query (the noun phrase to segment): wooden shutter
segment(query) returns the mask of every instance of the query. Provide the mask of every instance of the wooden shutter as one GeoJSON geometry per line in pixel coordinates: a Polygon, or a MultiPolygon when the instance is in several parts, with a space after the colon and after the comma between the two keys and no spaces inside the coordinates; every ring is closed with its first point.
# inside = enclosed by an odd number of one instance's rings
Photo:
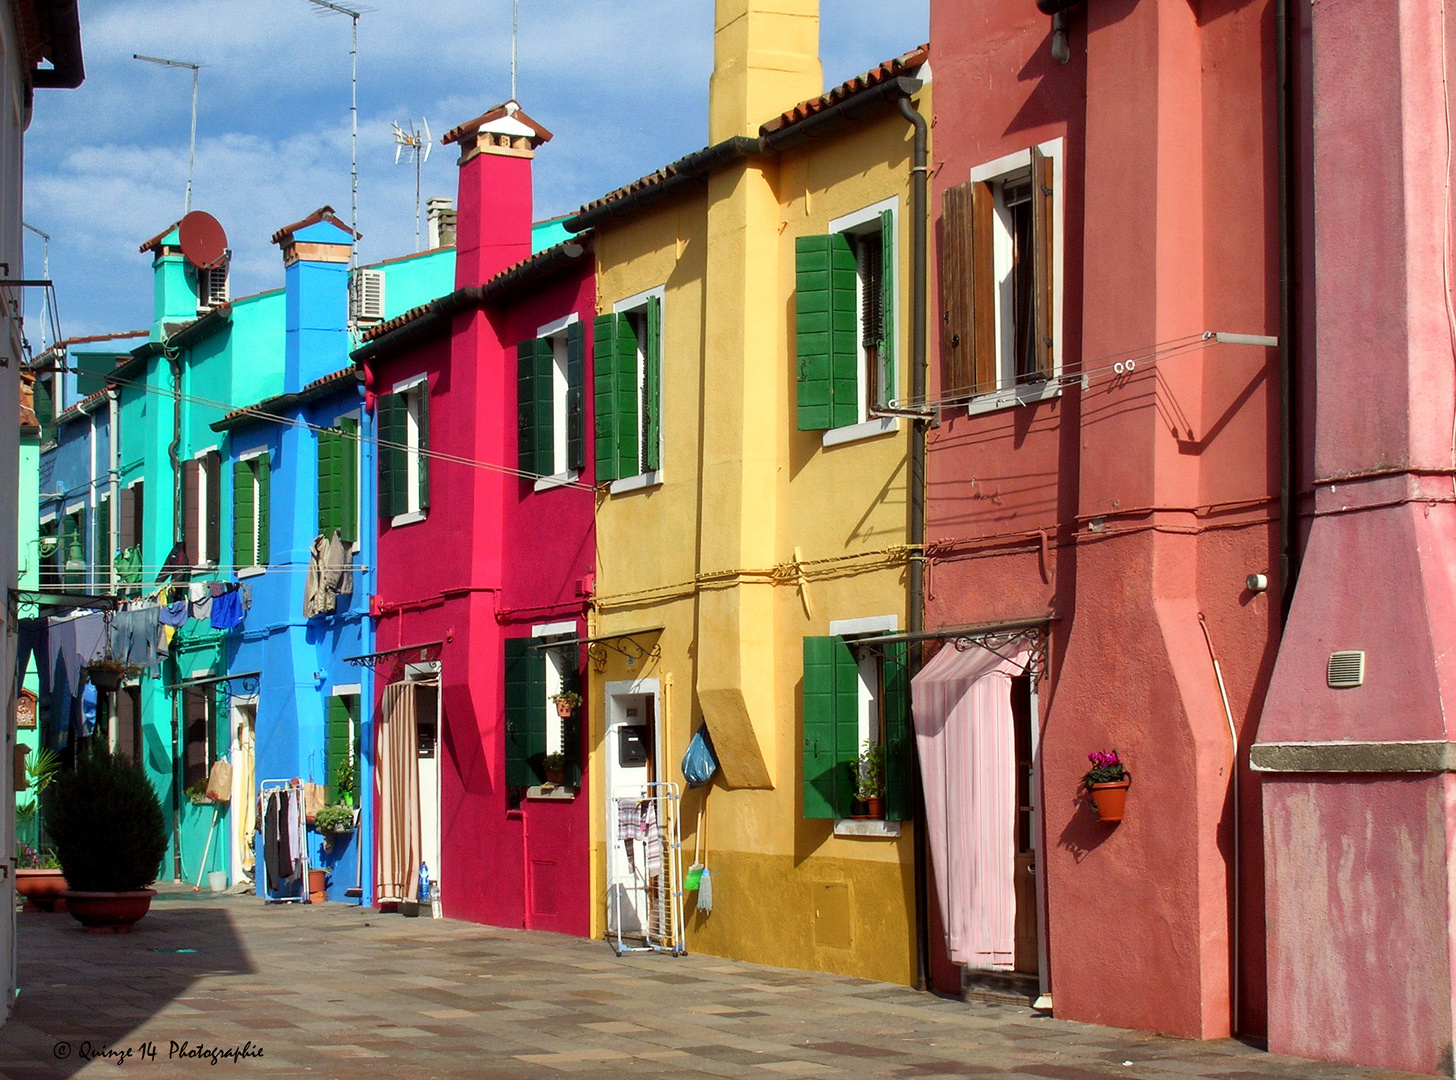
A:
{"type": "Polygon", "coordinates": [[[379,515],[387,520],[406,512],[407,503],[406,432],[406,406],[403,396],[398,394],[380,395],[376,401],[379,443],[377,456],[378,466],[379,515]]]}
{"type": "Polygon", "coordinates": [[[518,469],[538,477],[553,475],[554,471],[553,393],[554,389],[554,342],[550,339],[528,339],[517,343],[518,422],[518,469]]]}
{"type": "Polygon", "coordinates": [[[205,562],[214,563],[220,560],[221,542],[221,460],[219,451],[209,451],[202,460],[202,471],[206,481],[205,518],[205,562]]]}
{"type": "Polygon", "coordinates": [[[317,493],[318,501],[317,534],[327,536],[342,526],[342,445],[337,431],[330,429],[318,432],[317,453],[317,493]]]}
{"type": "Polygon", "coordinates": [[[233,563],[235,568],[243,568],[256,565],[255,535],[256,517],[253,462],[249,460],[235,462],[233,474],[234,502],[233,563]]]}
{"type": "Polygon", "coordinates": [[[939,259],[942,328],[941,333],[941,395],[950,396],[975,392],[977,386],[975,309],[973,301],[972,184],[966,183],[943,191],[939,259]]]}
{"type": "Polygon", "coordinates": [[[183,691],[183,713],[185,729],[184,769],[183,788],[190,788],[200,782],[206,782],[211,764],[207,696],[211,688],[189,687],[183,691]]]}
{"type": "MultiPolygon", "coordinates": [[[[354,742],[354,710],[350,705],[356,700],[351,696],[336,695],[329,698],[328,715],[326,720],[325,743],[326,774],[324,779],[328,790],[327,800],[332,803],[342,802],[343,790],[338,787],[337,778],[340,766],[351,759],[354,742]]],[[[351,796],[357,792],[350,791],[351,796]]]]}
{"type": "Polygon", "coordinates": [[[144,557],[145,551],[145,526],[146,516],[145,481],[138,481],[130,489],[134,492],[133,507],[133,542],[143,565],[145,565],[144,557]]]}
{"type": "MultiPolygon", "coordinates": [[[[580,787],[583,764],[582,741],[582,725],[585,708],[585,700],[570,717],[562,719],[562,746],[565,757],[565,781],[571,787],[580,787]]],[[[561,650],[560,654],[563,658],[562,677],[562,692],[574,692],[585,698],[578,661],[579,654],[577,647],[573,645],[561,650]]]]}
{"type": "Polygon", "coordinates": [[[1054,372],[1053,327],[1053,226],[1054,218],[1053,185],[1053,161],[1034,146],[1031,150],[1031,210],[1034,275],[1033,286],[1033,315],[1036,376],[1049,379],[1054,372]]]}
{"type": "Polygon", "coordinates": [[[430,489],[429,463],[430,397],[428,378],[410,390],[416,406],[417,430],[417,505],[422,512],[430,505],[429,493],[430,489]]]}
{"type": "Polygon", "coordinates": [[[531,647],[538,643],[532,638],[512,638],[504,641],[505,707],[505,774],[507,787],[522,788],[542,783],[544,779],[543,759],[546,745],[546,682],[544,650],[531,647]]]}
{"type": "Polygon", "coordinates": [[[842,234],[796,238],[796,340],[798,429],[822,430],[856,423],[858,416],[859,354],[856,320],[858,276],[854,253],[848,237],[842,234]]]}
{"type": "Polygon", "coordinates": [[[585,466],[584,386],[585,382],[584,345],[584,326],[579,322],[573,322],[567,328],[567,395],[566,399],[567,451],[566,469],[580,472],[585,466]]]}
{"type": "Polygon", "coordinates": [[[617,472],[619,477],[632,477],[641,472],[640,455],[641,432],[638,369],[639,344],[636,324],[630,314],[619,317],[615,346],[613,381],[613,391],[616,401],[617,472]]]}
{"type": "Polygon", "coordinates": [[[119,524],[118,549],[124,551],[139,544],[139,536],[136,526],[137,522],[136,505],[140,491],[139,487],[134,486],[121,489],[119,524]]]}
{"type": "Polygon", "coordinates": [[[854,764],[858,758],[858,714],[859,688],[857,663],[842,637],[810,637],[804,639],[803,712],[804,721],[803,772],[804,818],[848,818],[854,791],[854,764]]]}
{"type": "Polygon", "coordinates": [[[33,390],[33,406],[40,428],[40,437],[42,444],[53,441],[56,436],[55,426],[56,406],[54,391],[54,384],[50,376],[36,379],[33,390]]]}
{"type": "Polygon", "coordinates": [[[896,245],[893,212],[885,209],[881,214],[881,274],[880,279],[882,315],[882,334],[879,346],[879,353],[883,371],[883,381],[876,383],[879,387],[878,403],[884,405],[898,398],[895,358],[896,245]]]}
{"type": "Polygon", "coordinates": [[[994,242],[995,195],[990,183],[976,183],[971,186],[971,267],[970,284],[973,322],[975,393],[993,392],[997,387],[999,376],[997,359],[994,242]]]}
{"type": "Polygon", "coordinates": [[[912,820],[914,811],[914,777],[916,748],[911,717],[910,679],[908,665],[908,645],[903,642],[892,642],[885,646],[881,669],[881,714],[884,737],[886,819],[899,821],[912,820]]]}
{"type": "Polygon", "coordinates": [[[183,462],[184,483],[183,502],[184,540],[185,560],[188,565],[195,566],[199,564],[201,551],[200,518],[200,493],[201,463],[196,458],[183,462]]]}
{"type": "Polygon", "coordinates": [[[255,556],[257,565],[266,566],[270,560],[270,523],[271,477],[270,458],[265,454],[252,460],[256,483],[256,549],[255,556]]]}
{"type": "Polygon", "coordinates": [[[593,361],[595,429],[595,481],[600,482],[621,479],[617,469],[616,436],[616,400],[613,389],[617,329],[621,320],[614,313],[596,317],[594,324],[593,361]]]}
{"type": "Polygon", "coordinates": [[[107,589],[110,585],[110,568],[112,563],[111,526],[110,518],[111,500],[109,495],[100,498],[97,503],[93,533],[94,539],[93,549],[94,553],[93,562],[96,584],[99,589],[107,589]]]}
{"type": "Polygon", "coordinates": [[[340,528],[342,541],[352,545],[359,540],[359,421],[352,418],[344,418],[339,421],[339,434],[337,441],[339,448],[340,528]]]}
{"type": "Polygon", "coordinates": [[[661,318],[661,299],[655,296],[649,298],[646,311],[646,340],[644,344],[645,369],[643,382],[642,469],[647,472],[659,470],[661,462],[661,341],[662,337],[661,318]]]}

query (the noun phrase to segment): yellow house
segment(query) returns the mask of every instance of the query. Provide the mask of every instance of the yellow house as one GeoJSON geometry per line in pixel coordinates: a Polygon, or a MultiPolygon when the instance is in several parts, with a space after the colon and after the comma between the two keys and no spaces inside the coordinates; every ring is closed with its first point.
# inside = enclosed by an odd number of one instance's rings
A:
{"type": "Polygon", "coordinates": [[[923,165],[930,92],[924,47],[822,94],[817,0],[717,0],[709,146],[583,208],[567,227],[594,230],[599,314],[593,329],[598,494],[595,608],[590,647],[595,931],[628,948],[646,944],[912,984],[917,972],[913,767],[904,636],[911,626],[913,415],[896,403],[911,398],[917,358],[923,362],[924,321],[914,319],[915,257],[925,233],[915,228],[916,163],[923,165]],[[711,784],[688,792],[678,764],[695,732],[706,725],[720,766],[711,784]],[[642,794],[663,795],[654,806],[665,843],[661,869],[644,858],[645,823],[633,814],[642,794]],[[705,915],[681,880],[695,860],[707,865],[713,908],[705,915]],[[653,783],[683,787],[680,803],[653,783]],[[673,857],[674,816],[680,827],[680,857],[673,857]]]}

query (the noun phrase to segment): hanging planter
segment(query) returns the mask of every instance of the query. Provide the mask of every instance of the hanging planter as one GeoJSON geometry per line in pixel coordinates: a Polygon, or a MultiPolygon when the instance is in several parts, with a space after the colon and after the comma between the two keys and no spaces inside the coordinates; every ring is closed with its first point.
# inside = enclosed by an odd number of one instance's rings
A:
{"type": "Polygon", "coordinates": [[[87,678],[98,691],[116,691],[125,679],[134,677],[139,674],[141,669],[109,657],[93,659],[86,667],[87,678]]]}
{"type": "Polygon", "coordinates": [[[560,718],[570,718],[582,702],[581,696],[574,691],[565,691],[552,697],[556,707],[557,713],[560,718]]]}
{"type": "Polygon", "coordinates": [[[1131,776],[1117,755],[1116,750],[1104,752],[1093,752],[1087,756],[1093,767],[1084,775],[1083,782],[1089,794],[1089,800],[1094,814],[1101,822],[1116,823],[1122,820],[1124,811],[1126,794],[1131,782],[1131,776]]]}

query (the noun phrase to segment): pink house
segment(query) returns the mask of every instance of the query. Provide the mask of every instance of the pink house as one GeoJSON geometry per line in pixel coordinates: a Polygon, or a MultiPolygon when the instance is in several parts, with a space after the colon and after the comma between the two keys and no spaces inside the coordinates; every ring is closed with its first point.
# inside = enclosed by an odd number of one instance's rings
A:
{"type": "Polygon", "coordinates": [[[591,430],[590,355],[595,298],[589,239],[577,238],[533,253],[531,168],[534,152],[551,134],[510,102],[448,132],[443,141],[460,147],[456,291],[370,330],[354,355],[365,371],[369,405],[378,410],[380,488],[375,668],[378,674],[376,905],[416,902],[420,863],[426,864],[446,915],[476,922],[588,934],[588,796],[583,708],[561,717],[553,698],[579,687],[586,609],[594,570],[592,467],[582,436],[591,430]]]}

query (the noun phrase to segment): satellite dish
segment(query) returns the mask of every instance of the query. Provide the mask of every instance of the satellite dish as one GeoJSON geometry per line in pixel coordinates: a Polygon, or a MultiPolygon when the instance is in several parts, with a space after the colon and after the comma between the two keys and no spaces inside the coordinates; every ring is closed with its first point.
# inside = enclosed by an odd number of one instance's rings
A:
{"type": "Polygon", "coordinates": [[[184,216],[178,226],[179,243],[185,258],[199,269],[213,269],[223,264],[227,251],[227,239],[223,227],[211,214],[195,209],[184,216]]]}

